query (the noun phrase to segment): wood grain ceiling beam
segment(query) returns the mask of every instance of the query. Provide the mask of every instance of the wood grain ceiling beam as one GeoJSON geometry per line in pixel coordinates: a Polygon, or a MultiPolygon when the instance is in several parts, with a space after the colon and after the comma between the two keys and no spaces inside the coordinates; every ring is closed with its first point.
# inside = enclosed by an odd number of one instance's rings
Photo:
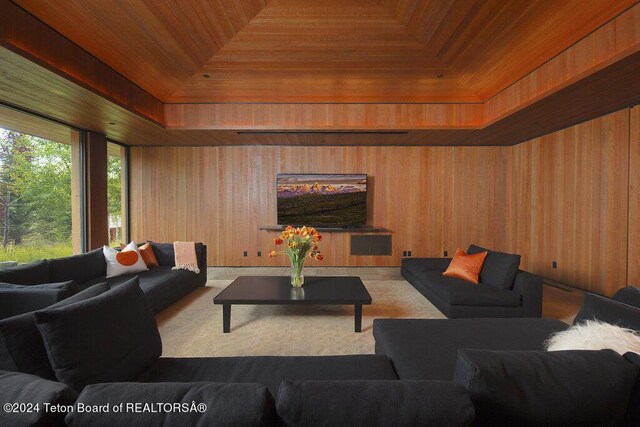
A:
{"type": "Polygon", "coordinates": [[[164,114],[163,103],[71,41],[9,0],[0,0],[0,45],[75,83],[95,93],[124,108],[160,125],[164,125],[164,114]]]}

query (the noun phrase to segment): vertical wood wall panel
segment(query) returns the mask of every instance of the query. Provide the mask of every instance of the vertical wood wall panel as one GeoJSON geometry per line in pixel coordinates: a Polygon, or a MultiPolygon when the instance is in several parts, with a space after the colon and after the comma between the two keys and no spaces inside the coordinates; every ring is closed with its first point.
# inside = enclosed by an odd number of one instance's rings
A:
{"type": "Polygon", "coordinates": [[[639,211],[640,207],[640,106],[636,106],[630,110],[630,136],[629,159],[629,223],[628,246],[628,273],[627,284],[640,285],[640,215],[639,211]]]}
{"type": "Polygon", "coordinates": [[[629,282],[638,281],[638,189],[639,175],[638,108],[634,108],[629,122],[629,110],[624,110],[511,147],[446,147],[336,146],[316,147],[268,146],[216,147],[131,147],[131,180],[132,238],[171,241],[178,239],[200,240],[209,244],[209,265],[285,265],[287,260],[267,258],[275,232],[258,231],[258,226],[275,224],[275,175],[280,172],[367,173],[369,177],[368,224],[387,227],[393,236],[393,256],[349,256],[349,233],[325,233],[323,248],[326,258],[322,265],[387,266],[400,264],[402,251],[411,250],[414,257],[442,256],[444,250],[452,254],[457,247],[465,248],[471,243],[522,254],[522,268],[562,282],[607,295],[629,282]],[[550,267],[554,260],[558,262],[557,270],[550,267]]]}
{"type": "Polygon", "coordinates": [[[276,224],[276,206],[275,179],[277,173],[367,173],[369,177],[368,224],[387,227],[393,236],[393,256],[349,256],[349,233],[326,232],[322,247],[326,257],[321,265],[400,265],[402,250],[411,250],[414,256],[440,256],[445,249],[452,253],[458,247],[466,248],[472,242],[502,249],[506,176],[505,164],[510,148],[482,147],[451,148],[435,147],[284,147],[247,146],[241,147],[131,147],[131,236],[137,240],[172,241],[178,239],[198,240],[208,243],[209,265],[285,265],[285,259],[268,259],[275,232],[258,231],[258,226],[276,224]]]}
{"type": "Polygon", "coordinates": [[[522,267],[552,279],[609,296],[627,283],[628,156],[629,110],[623,110],[513,147],[509,196],[508,234],[509,249],[522,255],[522,267]],[[557,261],[557,269],[552,268],[552,261],[557,261]]]}

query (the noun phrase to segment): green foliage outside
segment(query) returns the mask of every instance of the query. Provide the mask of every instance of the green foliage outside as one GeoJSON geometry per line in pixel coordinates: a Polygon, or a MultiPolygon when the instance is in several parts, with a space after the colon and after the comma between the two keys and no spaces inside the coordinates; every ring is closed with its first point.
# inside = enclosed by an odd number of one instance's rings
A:
{"type": "Polygon", "coordinates": [[[0,130],[0,162],[2,169],[0,176],[0,202],[2,226],[2,237],[0,244],[5,252],[9,246],[71,246],[72,225],[71,220],[71,146],[11,131],[0,130]]]}
{"type": "MultiPolygon", "coordinates": [[[[72,255],[72,158],[70,145],[56,142],[8,130],[0,129],[0,261],[28,262],[39,259],[72,255]]],[[[121,202],[122,168],[121,159],[116,156],[108,156],[108,210],[111,223],[121,224],[122,210],[121,202]]],[[[120,226],[116,238],[118,242],[122,239],[120,226]]]]}
{"type": "Polygon", "coordinates": [[[40,246],[24,245],[15,246],[11,245],[4,248],[0,246],[0,262],[5,261],[15,261],[19,263],[26,263],[40,259],[45,259],[58,258],[72,255],[72,249],[71,245],[61,244],[57,245],[40,246]]]}
{"type": "Polygon", "coordinates": [[[117,246],[124,240],[124,236],[122,234],[122,205],[121,201],[122,189],[122,163],[120,157],[113,156],[109,155],[107,158],[108,163],[107,166],[107,188],[108,204],[109,222],[120,225],[115,236],[110,236],[111,246],[117,246]]]}

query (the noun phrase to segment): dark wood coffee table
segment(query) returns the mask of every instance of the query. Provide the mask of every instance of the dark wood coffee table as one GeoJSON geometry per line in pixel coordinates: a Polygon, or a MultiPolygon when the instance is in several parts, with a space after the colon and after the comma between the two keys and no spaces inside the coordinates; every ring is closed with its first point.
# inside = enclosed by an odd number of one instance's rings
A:
{"type": "Polygon", "coordinates": [[[362,305],[370,305],[373,300],[359,277],[350,276],[334,277],[305,277],[305,282],[303,288],[295,289],[290,283],[290,277],[274,276],[240,276],[213,299],[214,304],[223,304],[223,333],[230,333],[231,304],[256,305],[355,305],[355,332],[361,332],[362,310],[362,305]]]}

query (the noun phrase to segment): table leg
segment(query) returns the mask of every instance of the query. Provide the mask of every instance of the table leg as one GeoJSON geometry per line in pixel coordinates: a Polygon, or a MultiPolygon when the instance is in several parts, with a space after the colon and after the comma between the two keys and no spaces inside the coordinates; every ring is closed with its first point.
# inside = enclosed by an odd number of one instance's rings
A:
{"type": "Polygon", "coordinates": [[[223,304],[223,333],[230,333],[230,326],[231,308],[231,304],[223,304]]]}
{"type": "Polygon", "coordinates": [[[356,304],[355,307],[355,332],[359,333],[360,331],[361,333],[362,313],[362,305],[360,304],[356,304]]]}

